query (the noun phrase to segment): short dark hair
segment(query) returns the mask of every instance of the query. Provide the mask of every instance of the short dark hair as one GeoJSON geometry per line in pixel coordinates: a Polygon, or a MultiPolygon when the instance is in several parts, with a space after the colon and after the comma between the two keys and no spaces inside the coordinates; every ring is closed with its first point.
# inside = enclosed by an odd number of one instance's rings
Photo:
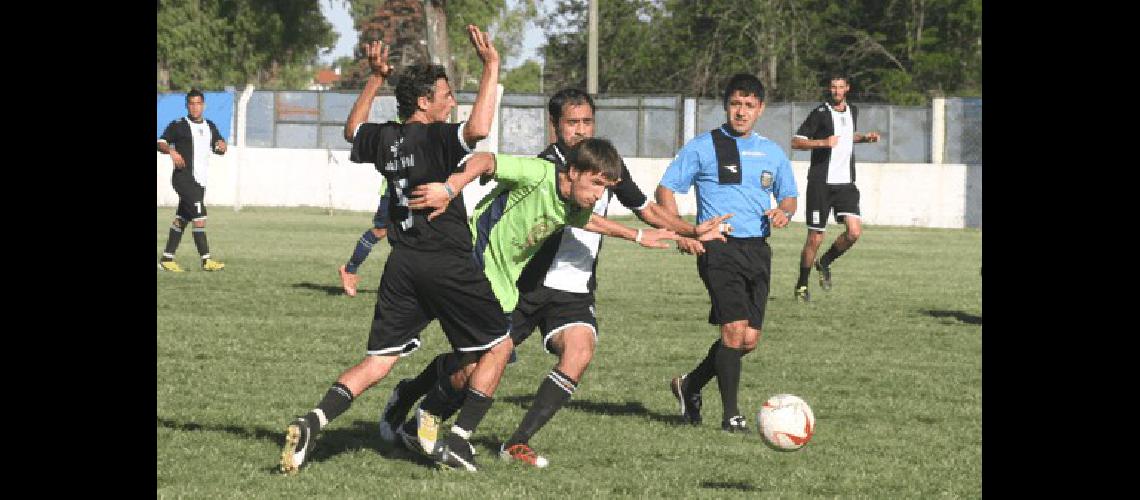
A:
{"type": "Polygon", "coordinates": [[[397,112],[401,121],[407,120],[417,109],[417,101],[419,97],[425,97],[432,98],[435,82],[439,79],[447,80],[446,70],[442,65],[422,63],[405,68],[397,79],[395,86],[395,94],[397,102],[397,112]]]}
{"type": "Polygon", "coordinates": [[[599,172],[610,181],[617,182],[621,180],[622,168],[622,159],[611,142],[601,138],[586,138],[577,144],[568,151],[566,160],[567,164],[580,171],[595,173],[599,172]]]}
{"type": "Polygon", "coordinates": [[[745,95],[755,95],[759,101],[763,102],[765,95],[765,89],[760,79],[753,75],[745,73],[739,73],[732,76],[728,81],[724,89],[723,102],[723,107],[727,109],[728,99],[734,92],[739,91],[745,95]]]}
{"type": "Polygon", "coordinates": [[[584,103],[589,105],[592,113],[596,111],[595,105],[592,99],[587,93],[575,88],[566,88],[559,91],[550,98],[548,105],[548,111],[552,123],[556,125],[560,119],[563,109],[566,104],[580,105],[584,103]]]}
{"type": "Polygon", "coordinates": [[[830,82],[834,80],[842,80],[850,86],[851,85],[851,81],[847,75],[843,73],[836,72],[834,73],[830,73],[825,81],[823,82],[825,87],[830,85],[830,82]]]}
{"type": "Polygon", "coordinates": [[[204,100],[204,95],[202,91],[196,88],[192,88],[186,95],[185,99],[188,104],[192,97],[200,97],[204,100]]]}

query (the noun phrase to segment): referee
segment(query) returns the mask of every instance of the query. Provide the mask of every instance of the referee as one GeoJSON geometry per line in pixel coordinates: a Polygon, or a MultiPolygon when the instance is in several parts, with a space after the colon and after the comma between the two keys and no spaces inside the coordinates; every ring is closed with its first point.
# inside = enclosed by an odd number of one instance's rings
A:
{"type": "Polygon", "coordinates": [[[671,381],[671,390],[680,403],[680,412],[690,424],[700,424],[701,390],[714,375],[717,379],[723,407],[722,429],[731,432],[745,431],[746,422],[738,407],[737,399],[743,356],[756,348],[763,322],[770,283],[771,250],[767,242],[772,227],[781,228],[787,225],[797,206],[797,190],[790,162],[780,145],[751,131],[764,109],[764,87],[759,79],[750,74],[736,74],[729,79],[724,91],[723,103],[728,123],[690,139],[667,168],[656,190],[657,202],[676,213],[675,193],[687,193],[691,186],[696,186],[698,223],[728,213],[735,214],[732,234],[726,242],[710,241],[705,243],[706,252],[697,259],[699,274],[710,296],[711,306],[708,322],[719,327],[719,337],[692,371],[671,381]],[[772,208],[773,196],[779,205],[772,208]]]}

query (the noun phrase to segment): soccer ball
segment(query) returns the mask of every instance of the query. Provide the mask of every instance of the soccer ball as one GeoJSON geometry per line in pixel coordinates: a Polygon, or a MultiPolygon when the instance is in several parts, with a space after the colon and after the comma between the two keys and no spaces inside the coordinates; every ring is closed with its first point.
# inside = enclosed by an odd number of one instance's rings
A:
{"type": "Polygon", "coordinates": [[[807,403],[797,396],[789,394],[779,394],[771,397],[763,404],[757,416],[761,437],[767,445],[779,451],[794,451],[800,449],[809,442],[815,431],[815,420],[811,409],[807,403]]]}

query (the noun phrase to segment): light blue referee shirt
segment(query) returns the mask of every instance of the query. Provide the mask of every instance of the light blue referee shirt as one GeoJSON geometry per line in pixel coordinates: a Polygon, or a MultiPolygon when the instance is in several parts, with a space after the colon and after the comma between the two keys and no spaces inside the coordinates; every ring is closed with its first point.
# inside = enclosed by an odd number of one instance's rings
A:
{"type": "MultiPolygon", "coordinates": [[[[739,151],[742,173],[741,184],[719,184],[718,165],[712,139],[712,131],[708,131],[696,136],[685,145],[670,164],[660,181],[661,185],[677,193],[686,194],[692,184],[696,186],[697,224],[714,217],[731,213],[735,215],[727,221],[733,228],[732,237],[765,237],[770,235],[770,223],[764,212],[774,207],[772,197],[778,201],[798,196],[793,169],[784,151],[774,142],[753,132],[742,137],[734,137],[739,151]]],[[[728,131],[722,124],[721,131],[728,131]]]]}

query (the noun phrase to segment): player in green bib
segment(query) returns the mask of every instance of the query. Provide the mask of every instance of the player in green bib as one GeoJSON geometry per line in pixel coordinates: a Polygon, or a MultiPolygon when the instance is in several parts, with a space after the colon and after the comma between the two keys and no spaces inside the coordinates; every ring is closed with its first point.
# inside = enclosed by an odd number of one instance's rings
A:
{"type": "MultiPolygon", "coordinates": [[[[482,268],[505,312],[513,312],[518,300],[517,280],[523,269],[548,237],[564,226],[570,225],[601,234],[634,241],[647,248],[669,248],[663,240],[677,240],[678,236],[672,231],[663,229],[634,229],[595,214],[592,209],[605,190],[621,180],[622,161],[613,145],[605,139],[589,138],[571,148],[567,154],[568,171],[558,173],[554,164],[539,158],[475,152],[466,159],[464,170],[451,175],[446,182],[421,185],[411,193],[409,209],[433,208],[437,210],[427,217],[430,221],[452,197],[479,176],[497,180],[497,186],[479,202],[468,222],[473,238],[473,256],[482,268]]],[[[720,236],[720,231],[710,231],[705,239],[720,236]]]]}

